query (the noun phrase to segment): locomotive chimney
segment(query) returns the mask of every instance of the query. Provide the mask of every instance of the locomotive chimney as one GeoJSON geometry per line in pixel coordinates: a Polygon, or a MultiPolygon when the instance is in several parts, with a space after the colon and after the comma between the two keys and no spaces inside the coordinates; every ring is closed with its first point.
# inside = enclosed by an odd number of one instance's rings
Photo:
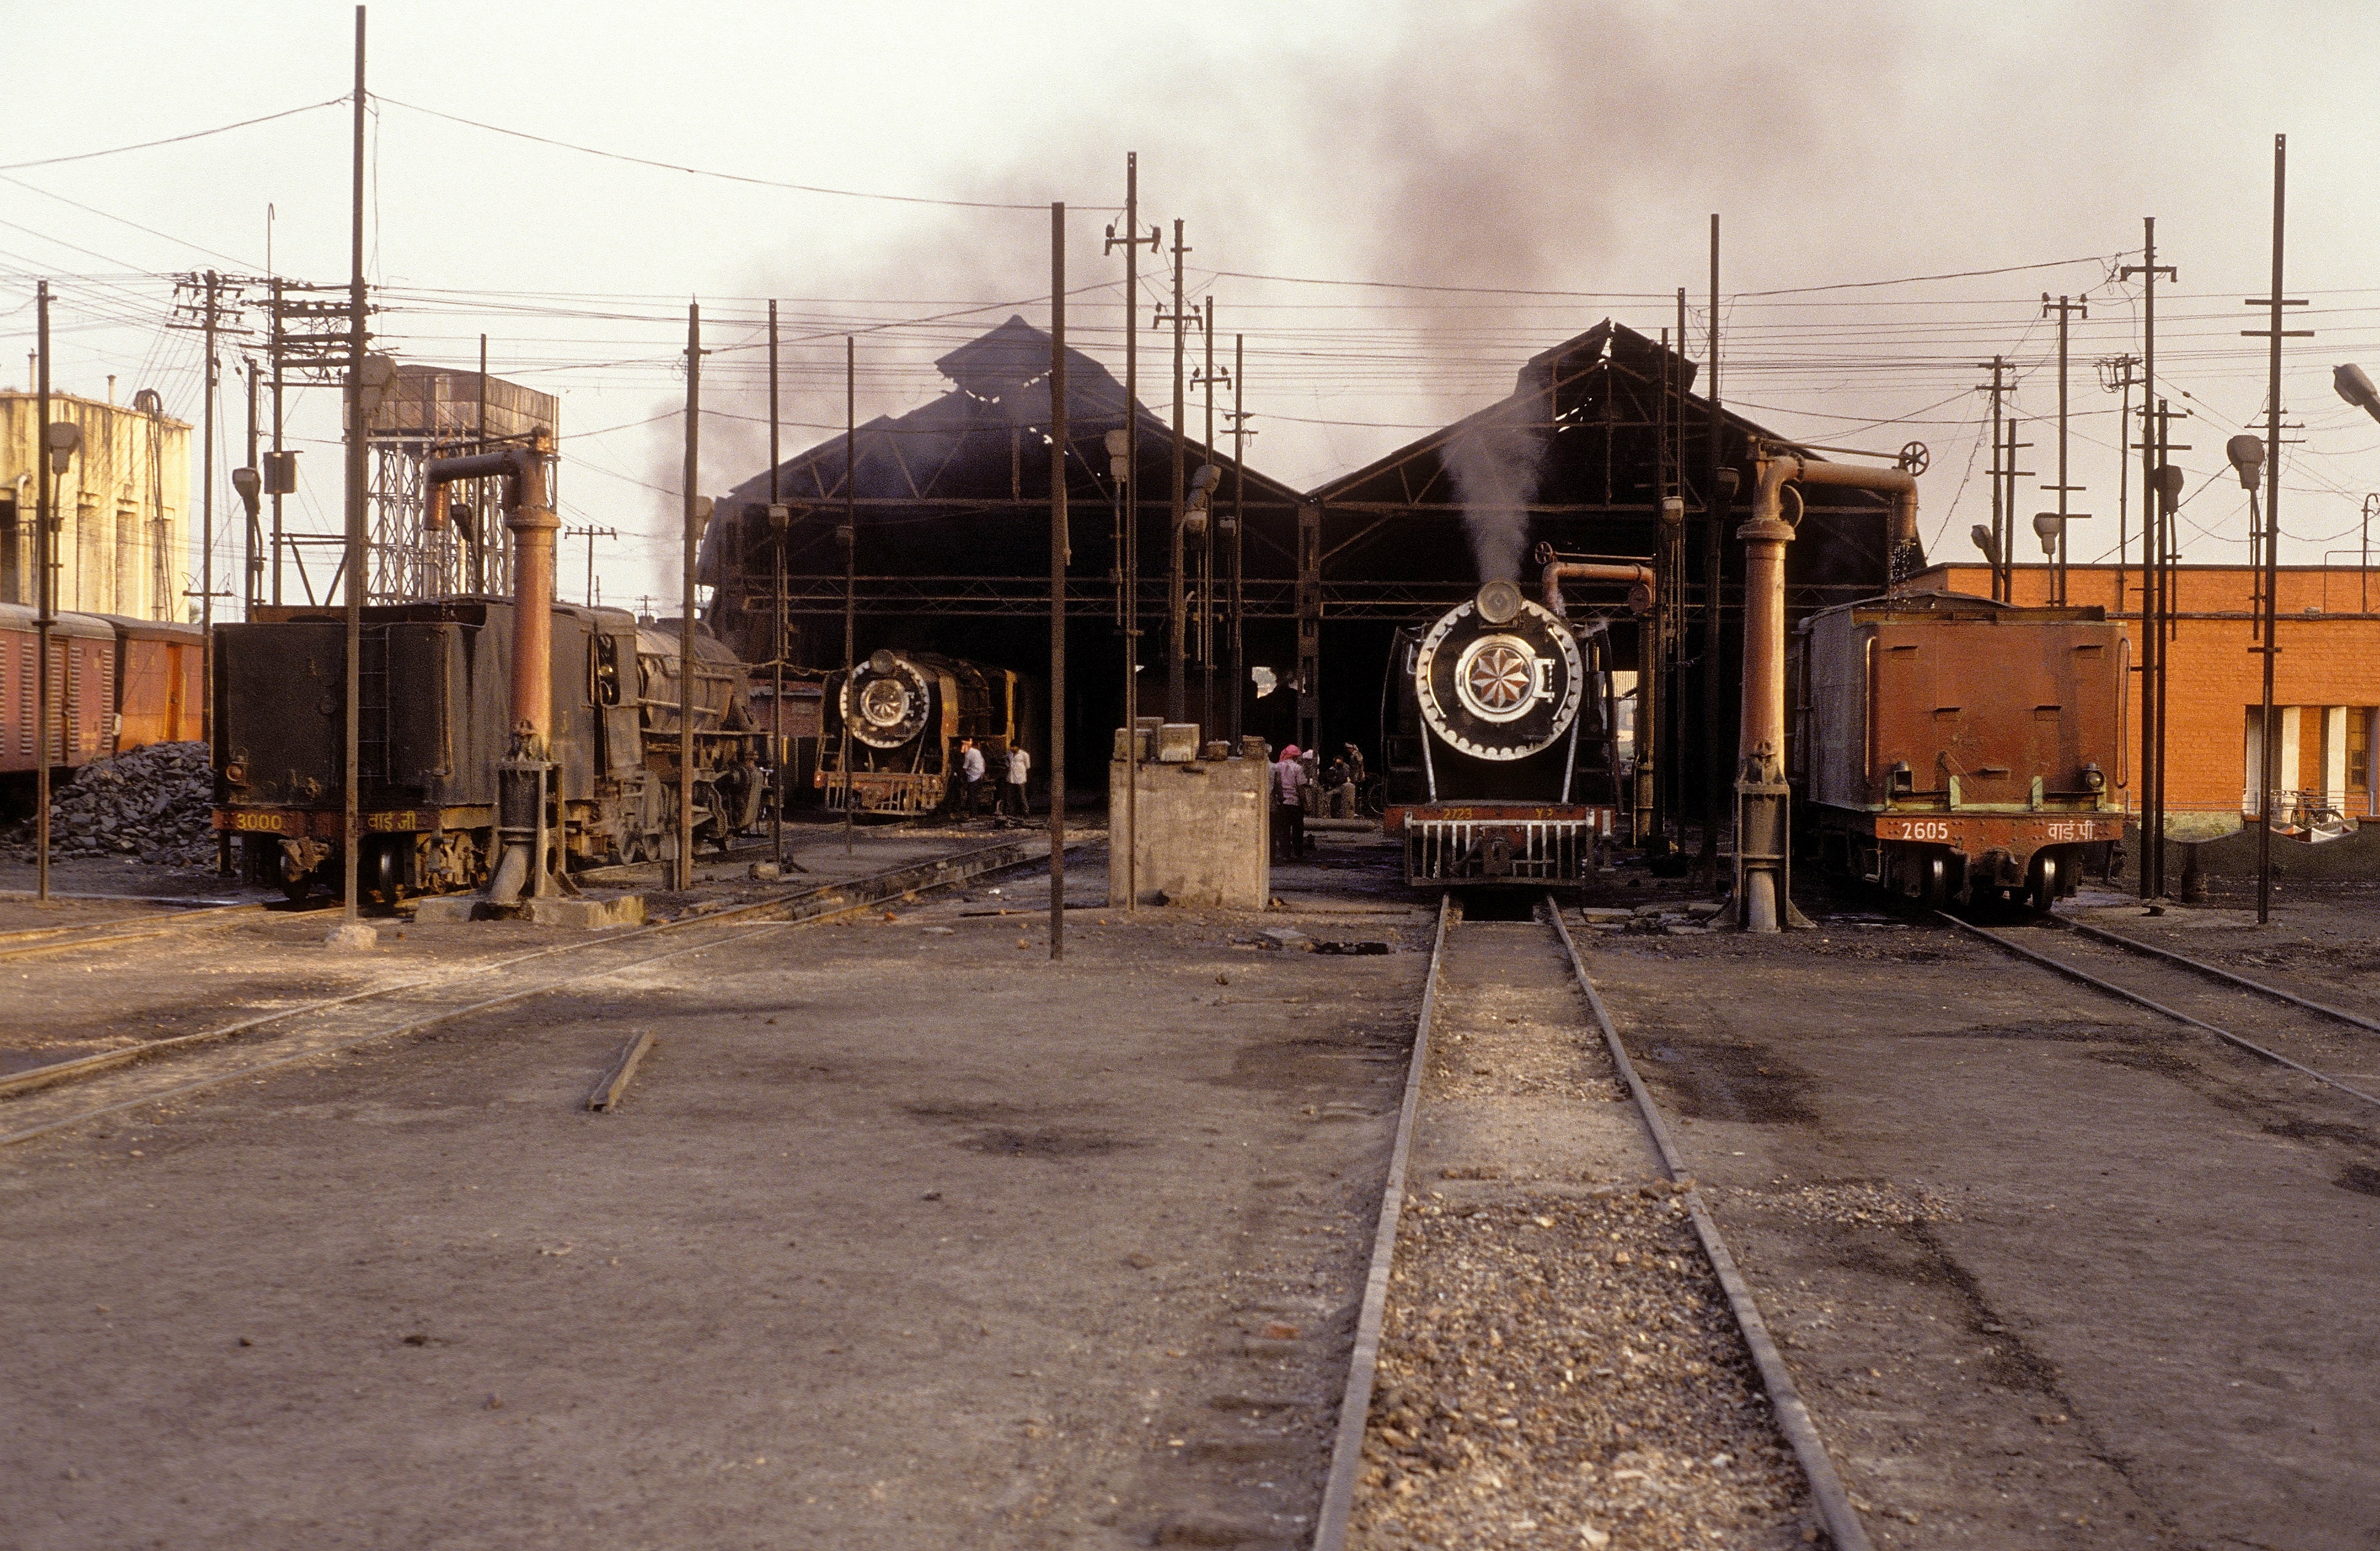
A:
{"type": "Polygon", "coordinates": [[[1791,483],[1825,485],[1888,493],[1895,498],[1888,528],[1888,554],[1897,554],[1916,537],[1917,493],[1914,475],[1902,469],[1877,469],[1770,454],[1755,447],[1756,480],[1751,516],[1736,534],[1746,543],[1744,638],[1737,813],[1737,850],[1734,912],[1739,924],[1750,931],[1778,932],[1790,917],[1790,795],[1785,765],[1785,546],[1791,541],[1803,509],[1799,494],[1785,489],[1791,483]]]}

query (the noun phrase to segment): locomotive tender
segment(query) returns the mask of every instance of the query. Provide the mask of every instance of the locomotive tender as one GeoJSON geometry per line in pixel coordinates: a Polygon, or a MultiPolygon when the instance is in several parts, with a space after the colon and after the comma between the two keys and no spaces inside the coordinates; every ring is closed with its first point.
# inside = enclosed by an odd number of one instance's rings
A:
{"type": "Polygon", "coordinates": [[[954,799],[963,739],[973,738],[987,760],[987,781],[1000,781],[1006,752],[1021,744],[1041,770],[1046,719],[1038,714],[1038,684],[1014,672],[929,653],[880,648],[856,664],[847,678],[840,670],[829,676],[823,688],[819,766],[813,781],[832,810],[850,806],[856,813],[920,814],[935,811],[954,799]],[[844,730],[848,729],[851,765],[847,776],[842,763],[844,730]]]}
{"type": "Polygon", "coordinates": [[[2025,897],[2039,911],[2073,891],[2085,859],[2121,841],[2125,818],[2127,638],[2100,607],[2023,607],[1970,596],[1933,592],[1892,595],[1817,612],[1801,625],[1789,669],[1796,721],[1790,763],[1806,846],[1815,844],[1822,864],[1937,906],[2025,897]]]}
{"type": "Polygon", "coordinates": [[[1602,622],[1571,623],[1549,569],[1547,603],[1532,601],[1511,581],[1494,580],[1429,626],[1402,628],[1395,638],[1384,697],[1382,742],[1388,768],[1384,830],[1402,839],[1406,881],[1411,885],[1577,887],[1593,875],[1597,844],[1609,836],[1619,798],[1609,636],[1602,622]]]}
{"type": "MultiPolygon", "coordinates": [[[[458,596],[363,609],[359,708],[364,886],[382,900],[480,887],[499,852],[499,769],[516,738],[509,696],[516,608],[513,599],[458,596]]],[[[260,608],[255,622],[217,625],[214,685],[215,828],[241,836],[247,876],[301,898],[319,879],[334,888],[343,865],[345,624],[338,607],[260,608]]],[[[552,604],[552,822],[566,866],[644,860],[674,853],[678,781],[680,685],[677,624],[642,625],[622,610],[552,604]]],[[[764,788],[742,664],[706,631],[697,630],[694,677],[696,840],[722,843],[758,817],[764,788]]]]}

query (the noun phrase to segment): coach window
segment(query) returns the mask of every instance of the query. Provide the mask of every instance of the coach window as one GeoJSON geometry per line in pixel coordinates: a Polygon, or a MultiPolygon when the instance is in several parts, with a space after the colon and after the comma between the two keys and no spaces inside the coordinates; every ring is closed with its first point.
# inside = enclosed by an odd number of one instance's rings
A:
{"type": "Polygon", "coordinates": [[[29,602],[30,599],[20,595],[26,573],[30,569],[25,553],[27,534],[20,526],[16,501],[0,499],[0,602],[29,602]]]}

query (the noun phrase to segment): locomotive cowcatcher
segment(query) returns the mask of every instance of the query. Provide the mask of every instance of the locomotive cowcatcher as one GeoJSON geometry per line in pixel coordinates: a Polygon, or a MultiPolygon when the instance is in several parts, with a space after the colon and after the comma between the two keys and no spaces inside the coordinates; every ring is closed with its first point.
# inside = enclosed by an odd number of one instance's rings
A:
{"type": "Polygon", "coordinates": [[[1816,612],[1799,628],[1788,669],[1795,720],[1789,772],[1798,792],[1802,848],[1815,847],[1823,866],[1937,906],[2022,898],[2043,912],[2073,891],[2087,861],[2109,862],[2125,823],[2127,637],[2101,607],[2022,607],[1971,596],[1928,591],[1893,595],[1816,612]]]}
{"type": "Polygon", "coordinates": [[[1619,797],[1609,636],[1602,622],[1572,623],[1549,577],[1548,603],[1532,601],[1510,580],[1493,580],[1432,624],[1398,631],[1384,692],[1382,741],[1387,761],[1384,830],[1403,840],[1405,878],[1410,885],[1577,887],[1594,875],[1598,844],[1609,836],[1619,797]]]}

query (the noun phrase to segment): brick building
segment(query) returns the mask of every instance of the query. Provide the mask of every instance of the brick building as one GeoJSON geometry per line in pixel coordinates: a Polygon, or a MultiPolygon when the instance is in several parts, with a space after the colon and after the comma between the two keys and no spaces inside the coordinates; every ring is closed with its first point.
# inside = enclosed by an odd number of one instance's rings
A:
{"type": "MultiPolygon", "coordinates": [[[[2285,566],[2278,571],[2275,703],[2278,726],[2275,812],[2294,824],[2316,803],[2336,809],[2350,822],[2380,817],[2374,720],[2380,705],[2380,568],[2285,566]]],[[[2259,752],[2262,660],[2253,651],[2255,572],[2245,566],[2186,565],[2176,572],[2176,625],[2168,674],[2168,808],[2177,832],[2192,827],[2213,828],[2255,808],[2254,764],[2259,752]]],[[[2070,566],[2068,602],[2106,607],[2111,618],[2124,619],[2136,662],[2142,573],[2135,567],[2070,566]]],[[[1909,586],[1989,596],[1990,568],[1981,563],[1943,564],[1918,573],[1909,586]]],[[[2026,605],[2048,601],[2048,568],[2021,565],[2013,570],[2013,601],[2026,605]]],[[[2137,754],[2137,730],[2127,740],[2137,754]]]]}

